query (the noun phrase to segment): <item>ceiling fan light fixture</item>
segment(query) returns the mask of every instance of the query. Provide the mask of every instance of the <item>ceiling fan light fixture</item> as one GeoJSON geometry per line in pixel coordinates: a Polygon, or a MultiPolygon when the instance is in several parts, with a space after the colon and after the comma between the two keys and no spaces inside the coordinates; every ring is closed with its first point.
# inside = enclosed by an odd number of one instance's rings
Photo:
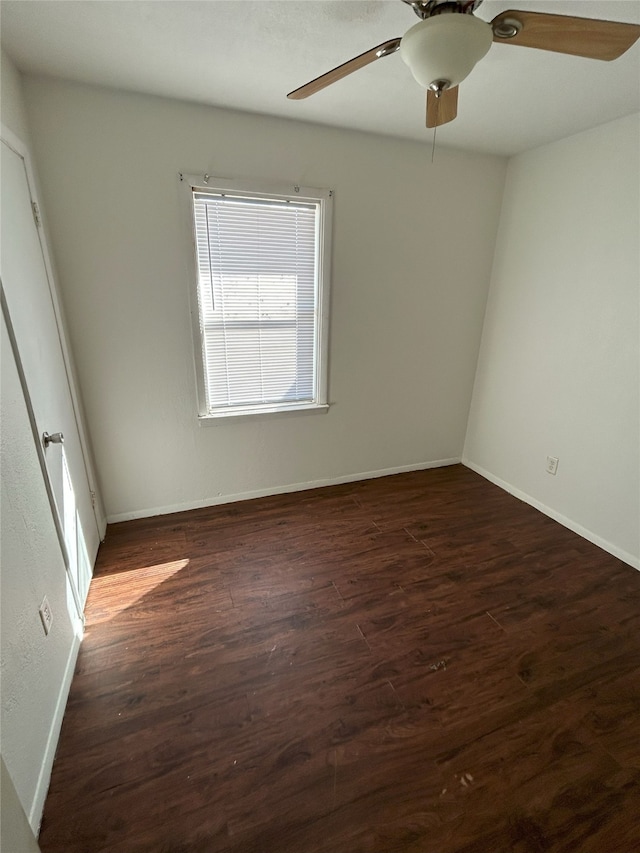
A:
{"type": "Polygon", "coordinates": [[[493,40],[493,32],[490,24],[469,14],[450,13],[438,15],[421,21],[410,29],[403,37],[400,46],[400,55],[418,83],[424,88],[428,89],[434,81],[445,80],[449,82],[450,87],[455,87],[465,79],[479,60],[488,52],[493,40]]]}

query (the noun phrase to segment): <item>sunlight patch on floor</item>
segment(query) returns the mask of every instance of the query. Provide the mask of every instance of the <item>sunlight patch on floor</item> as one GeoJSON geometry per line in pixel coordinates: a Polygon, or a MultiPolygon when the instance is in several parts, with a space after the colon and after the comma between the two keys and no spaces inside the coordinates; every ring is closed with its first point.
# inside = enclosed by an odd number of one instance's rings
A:
{"type": "Polygon", "coordinates": [[[184,559],[142,568],[138,568],[118,573],[95,577],[92,582],[86,612],[86,623],[87,627],[111,620],[135,604],[161,584],[178,573],[188,565],[190,559],[184,559]]]}

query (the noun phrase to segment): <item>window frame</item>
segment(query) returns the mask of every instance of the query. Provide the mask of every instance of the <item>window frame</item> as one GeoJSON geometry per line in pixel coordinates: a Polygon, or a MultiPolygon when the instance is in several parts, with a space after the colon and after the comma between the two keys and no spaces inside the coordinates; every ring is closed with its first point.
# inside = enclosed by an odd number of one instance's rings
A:
{"type": "Polygon", "coordinates": [[[256,180],[220,178],[205,174],[196,175],[180,173],[181,188],[188,213],[189,237],[189,280],[190,306],[199,424],[206,425],[264,416],[324,413],[329,409],[328,395],[330,279],[333,190],[256,180]],[[234,193],[241,196],[312,203],[318,206],[318,232],[316,248],[317,280],[317,320],[314,346],[315,372],[315,392],[313,401],[264,403],[226,409],[210,410],[207,404],[205,377],[203,336],[199,296],[198,267],[193,193],[234,193]]]}

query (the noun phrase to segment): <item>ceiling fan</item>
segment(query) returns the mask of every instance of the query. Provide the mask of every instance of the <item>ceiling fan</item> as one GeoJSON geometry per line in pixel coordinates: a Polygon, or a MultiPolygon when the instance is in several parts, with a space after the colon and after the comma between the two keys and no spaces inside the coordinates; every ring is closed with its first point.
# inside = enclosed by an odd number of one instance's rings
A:
{"type": "Polygon", "coordinates": [[[290,100],[306,98],[368,64],[398,51],[419,84],[427,90],[426,127],[435,127],[451,121],[457,116],[458,86],[469,74],[475,65],[488,51],[494,41],[602,60],[614,60],[629,49],[640,36],[640,26],[628,23],[523,11],[506,11],[499,14],[489,23],[473,15],[484,0],[402,0],[410,6],[421,20],[407,31],[403,37],[388,40],[342,64],[289,93],[290,100]]]}

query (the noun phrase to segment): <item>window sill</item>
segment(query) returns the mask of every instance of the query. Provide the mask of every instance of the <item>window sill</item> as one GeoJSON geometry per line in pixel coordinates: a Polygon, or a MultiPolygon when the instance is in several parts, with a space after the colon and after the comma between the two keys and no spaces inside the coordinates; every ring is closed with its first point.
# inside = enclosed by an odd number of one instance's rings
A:
{"type": "Polygon", "coordinates": [[[285,417],[321,414],[326,414],[330,408],[330,404],[311,404],[307,405],[299,405],[289,408],[281,406],[247,409],[240,409],[197,416],[199,425],[204,427],[217,425],[225,423],[253,420],[264,417],[285,417]]]}

